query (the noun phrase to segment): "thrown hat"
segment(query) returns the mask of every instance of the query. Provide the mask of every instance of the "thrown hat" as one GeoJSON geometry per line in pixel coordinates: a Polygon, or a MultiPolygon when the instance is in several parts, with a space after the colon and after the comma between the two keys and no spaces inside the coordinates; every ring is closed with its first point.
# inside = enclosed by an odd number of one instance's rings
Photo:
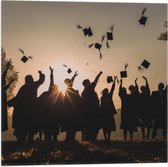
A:
{"type": "Polygon", "coordinates": [[[109,83],[113,82],[113,80],[112,76],[107,76],[107,83],[109,83]]]}
{"type": "Polygon", "coordinates": [[[150,65],[150,64],[147,60],[143,60],[142,64],[141,62],[141,66],[142,66],[147,69],[150,65]]]}
{"type": "Polygon", "coordinates": [[[100,55],[100,59],[102,59],[102,57],[101,48],[103,44],[102,44],[104,40],[105,36],[104,34],[102,37],[101,45],[100,43],[94,43],[89,45],[89,49],[90,48],[93,46],[95,46],[95,48],[99,50],[100,55]]]}
{"type": "Polygon", "coordinates": [[[77,25],[78,30],[79,29],[82,29],[85,36],[89,35],[87,36],[91,37],[93,35],[92,31],[90,27],[88,28],[84,28],[84,29],[79,25],[77,25]]]}
{"type": "Polygon", "coordinates": [[[22,49],[18,48],[18,49],[23,55],[21,59],[22,62],[25,63],[30,59],[34,59],[33,58],[32,56],[26,56],[24,51],[22,49]]]}
{"type": "Polygon", "coordinates": [[[144,16],[144,14],[147,9],[145,7],[142,11],[142,15],[140,19],[139,20],[140,25],[144,25],[145,26],[147,19],[148,18],[144,16]]]}
{"type": "Polygon", "coordinates": [[[110,48],[108,41],[111,40],[113,40],[113,34],[114,24],[111,28],[111,32],[107,32],[106,34],[107,36],[106,44],[107,48],[110,48]]]}
{"type": "Polygon", "coordinates": [[[127,71],[121,71],[120,74],[121,78],[126,78],[127,76],[127,71]]]}

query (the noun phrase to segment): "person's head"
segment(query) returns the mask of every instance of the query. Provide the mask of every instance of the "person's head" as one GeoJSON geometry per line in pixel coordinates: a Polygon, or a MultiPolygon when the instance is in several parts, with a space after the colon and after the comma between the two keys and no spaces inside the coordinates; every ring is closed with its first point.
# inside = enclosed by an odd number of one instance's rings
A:
{"type": "Polygon", "coordinates": [[[122,95],[123,94],[127,94],[127,91],[125,87],[122,87],[121,90],[122,95]]]}
{"type": "Polygon", "coordinates": [[[134,85],[130,85],[129,87],[129,91],[132,93],[134,93],[136,89],[134,85]]]}
{"type": "Polygon", "coordinates": [[[68,78],[64,80],[65,85],[68,87],[72,87],[72,81],[68,78]]]}
{"type": "Polygon", "coordinates": [[[159,83],[158,86],[158,90],[163,90],[164,86],[164,84],[163,83],[159,83]]]}
{"type": "Polygon", "coordinates": [[[82,83],[84,87],[88,87],[90,84],[90,80],[89,79],[85,79],[82,83]]]}
{"type": "Polygon", "coordinates": [[[146,93],[146,87],[144,85],[140,87],[140,89],[142,93],[146,93]]]}
{"type": "Polygon", "coordinates": [[[104,96],[108,95],[108,89],[106,88],[102,90],[102,96],[104,96]]]}
{"type": "Polygon", "coordinates": [[[29,75],[25,76],[25,84],[30,84],[34,82],[34,80],[32,76],[33,75],[29,75]]]}

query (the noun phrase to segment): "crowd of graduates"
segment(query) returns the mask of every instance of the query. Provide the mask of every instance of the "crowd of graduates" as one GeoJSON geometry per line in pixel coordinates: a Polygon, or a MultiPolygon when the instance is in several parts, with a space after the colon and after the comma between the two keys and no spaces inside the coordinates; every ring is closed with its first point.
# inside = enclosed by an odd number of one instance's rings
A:
{"type": "MultiPolygon", "coordinates": [[[[12,127],[14,130],[14,134],[18,141],[33,141],[35,134],[39,133],[40,139],[41,141],[44,133],[44,140],[48,141],[53,140],[57,140],[58,135],[63,132],[66,132],[66,141],[74,141],[75,139],[76,132],[81,132],[82,140],[90,140],[88,141],[96,140],[99,130],[103,128],[104,140],[111,140],[111,132],[116,130],[115,115],[117,112],[113,100],[113,93],[115,89],[116,79],[118,77],[114,77],[110,91],[106,88],[102,90],[100,100],[95,90],[98,81],[102,74],[101,70],[92,83],[89,79],[85,79],[82,84],[84,88],[81,94],[73,88],[73,84],[78,74],[76,71],[71,79],[67,78],[64,82],[66,86],[65,95],[60,91],[58,86],[54,82],[54,69],[49,66],[50,74],[50,83],[48,91],[44,92],[37,98],[37,91],[40,85],[44,83],[45,79],[45,75],[39,70],[39,78],[36,82],[30,74],[25,77],[25,83],[19,90],[15,97],[8,101],[6,97],[5,73],[2,74],[2,78],[4,82],[2,86],[2,131],[7,131],[7,106],[14,108],[13,113],[12,127]]],[[[146,84],[140,87],[140,91],[137,83],[137,79],[135,79],[135,85],[129,86],[129,94],[123,84],[122,78],[120,82],[119,90],[118,94],[121,100],[121,122],[120,129],[123,129],[123,134],[124,140],[127,140],[127,132],[129,132],[130,140],[133,140],[133,133],[136,132],[138,127],[140,127],[142,132],[142,138],[147,139],[151,138],[155,139],[157,135],[157,129],[163,129],[163,138],[167,138],[167,86],[165,87],[163,83],[159,83],[157,91],[151,92],[148,83],[147,78],[143,76],[146,84]]],[[[8,66],[5,71],[7,74],[8,66]]]]}

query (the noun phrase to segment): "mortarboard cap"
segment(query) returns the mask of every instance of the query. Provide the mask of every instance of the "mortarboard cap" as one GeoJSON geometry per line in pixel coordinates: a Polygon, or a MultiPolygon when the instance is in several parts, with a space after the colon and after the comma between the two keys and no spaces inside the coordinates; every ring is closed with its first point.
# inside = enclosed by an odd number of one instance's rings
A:
{"type": "Polygon", "coordinates": [[[141,65],[142,66],[147,69],[150,65],[150,63],[146,60],[144,60],[141,65]]]}
{"type": "Polygon", "coordinates": [[[77,25],[78,30],[79,29],[82,29],[85,36],[87,36],[88,34],[89,37],[93,35],[92,31],[90,27],[88,28],[84,28],[84,29],[79,25],[77,25]]]}
{"type": "Polygon", "coordinates": [[[106,33],[107,37],[106,44],[107,48],[110,48],[108,41],[109,40],[113,40],[113,34],[114,24],[111,28],[111,32],[108,32],[106,33]]]}
{"type": "Polygon", "coordinates": [[[109,83],[113,82],[113,80],[112,76],[107,76],[107,83],[109,83]]]}
{"type": "Polygon", "coordinates": [[[140,20],[139,21],[140,25],[144,25],[145,26],[147,19],[147,17],[142,16],[140,20]]]}
{"type": "Polygon", "coordinates": [[[69,67],[67,71],[69,73],[69,75],[72,71],[69,67]]]}
{"type": "Polygon", "coordinates": [[[144,25],[145,26],[147,18],[147,17],[144,16],[145,11],[146,13],[147,8],[144,8],[142,11],[142,15],[140,19],[139,20],[140,25],[144,25]]]}
{"type": "Polygon", "coordinates": [[[126,78],[127,76],[127,71],[121,71],[120,74],[121,78],[126,78]]]}
{"type": "Polygon", "coordinates": [[[28,57],[24,56],[21,58],[22,63],[23,61],[25,64],[28,60],[28,57]]]}
{"type": "Polygon", "coordinates": [[[99,50],[100,56],[100,60],[102,57],[101,51],[100,51],[103,44],[102,44],[105,38],[105,34],[104,36],[103,34],[101,44],[99,43],[94,43],[90,45],[89,46],[90,49],[92,46],[96,46],[94,47],[99,50]]]}
{"type": "Polygon", "coordinates": [[[100,50],[102,46],[101,44],[97,43],[95,43],[95,48],[100,50]]]}
{"type": "Polygon", "coordinates": [[[113,36],[112,32],[107,32],[107,40],[113,40],[113,36]]]}
{"type": "Polygon", "coordinates": [[[87,36],[88,34],[89,37],[93,35],[91,28],[90,27],[88,28],[83,29],[84,35],[87,36]]]}

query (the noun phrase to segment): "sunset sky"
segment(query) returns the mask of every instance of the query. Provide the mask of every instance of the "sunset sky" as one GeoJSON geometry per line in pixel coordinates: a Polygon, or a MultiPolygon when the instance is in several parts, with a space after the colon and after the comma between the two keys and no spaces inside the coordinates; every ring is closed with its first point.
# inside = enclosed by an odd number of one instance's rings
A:
{"type": "MultiPolygon", "coordinates": [[[[111,85],[106,82],[107,75],[115,75],[119,76],[120,71],[124,70],[124,64],[128,62],[129,66],[127,70],[128,74],[128,78],[123,79],[123,83],[127,89],[130,84],[134,84],[135,77],[138,77],[138,83],[140,87],[144,82],[142,75],[147,76],[151,90],[156,90],[159,82],[167,83],[167,43],[164,41],[156,40],[160,33],[167,31],[163,25],[167,18],[167,4],[127,3],[85,3],[79,2],[75,3],[51,2],[37,2],[33,1],[27,2],[11,2],[7,1],[2,3],[2,46],[6,51],[8,59],[12,59],[15,68],[19,73],[19,81],[15,91],[15,95],[24,82],[24,77],[29,74],[33,76],[35,80],[38,79],[38,70],[41,70],[46,76],[46,82],[38,89],[38,95],[47,90],[49,86],[49,66],[53,66],[54,70],[55,83],[62,89],[64,79],[70,77],[74,74],[68,74],[62,64],[65,64],[72,68],[73,72],[78,71],[79,75],[75,78],[74,87],[81,93],[83,89],[82,81],[88,77],[92,82],[96,75],[94,71],[98,72],[103,70],[103,74],[96,88],[99,97],[102,89],[106,88],[110,88],[111,85]],[[93,48],[88,48],[88,45],[97,42],[101,42],[102,35],[108,31],[114,23],[114,29],[113,34],[114,40],[109,42],[110,48],[107,49],[104,41],[101,51],[103,56],[102,60],[99,59],[99,51],[93,48]],[[78,23],[84,28],[90,26],[93,32],[93,37],[85,37],[81,29],[76,28],[78,23]],[[148,60],[151,64],[149,68],[141,73],[136,68],[141,64],[144,59],[148,60]],[[22,55],[17,48],[23,49],[27,55],[33,56],[33,59],[24,64],[21,60],[22,55]],[[145,26],[139,24],[138,20],[140,19],[142,11],[144,7],[148,8],[144,15],[148,17],[145,26]]],[[[120,108],[120,100],[118,96],[118,89],[119,85],[117,85],[113,97],[116,108],[120,108]]]]}

